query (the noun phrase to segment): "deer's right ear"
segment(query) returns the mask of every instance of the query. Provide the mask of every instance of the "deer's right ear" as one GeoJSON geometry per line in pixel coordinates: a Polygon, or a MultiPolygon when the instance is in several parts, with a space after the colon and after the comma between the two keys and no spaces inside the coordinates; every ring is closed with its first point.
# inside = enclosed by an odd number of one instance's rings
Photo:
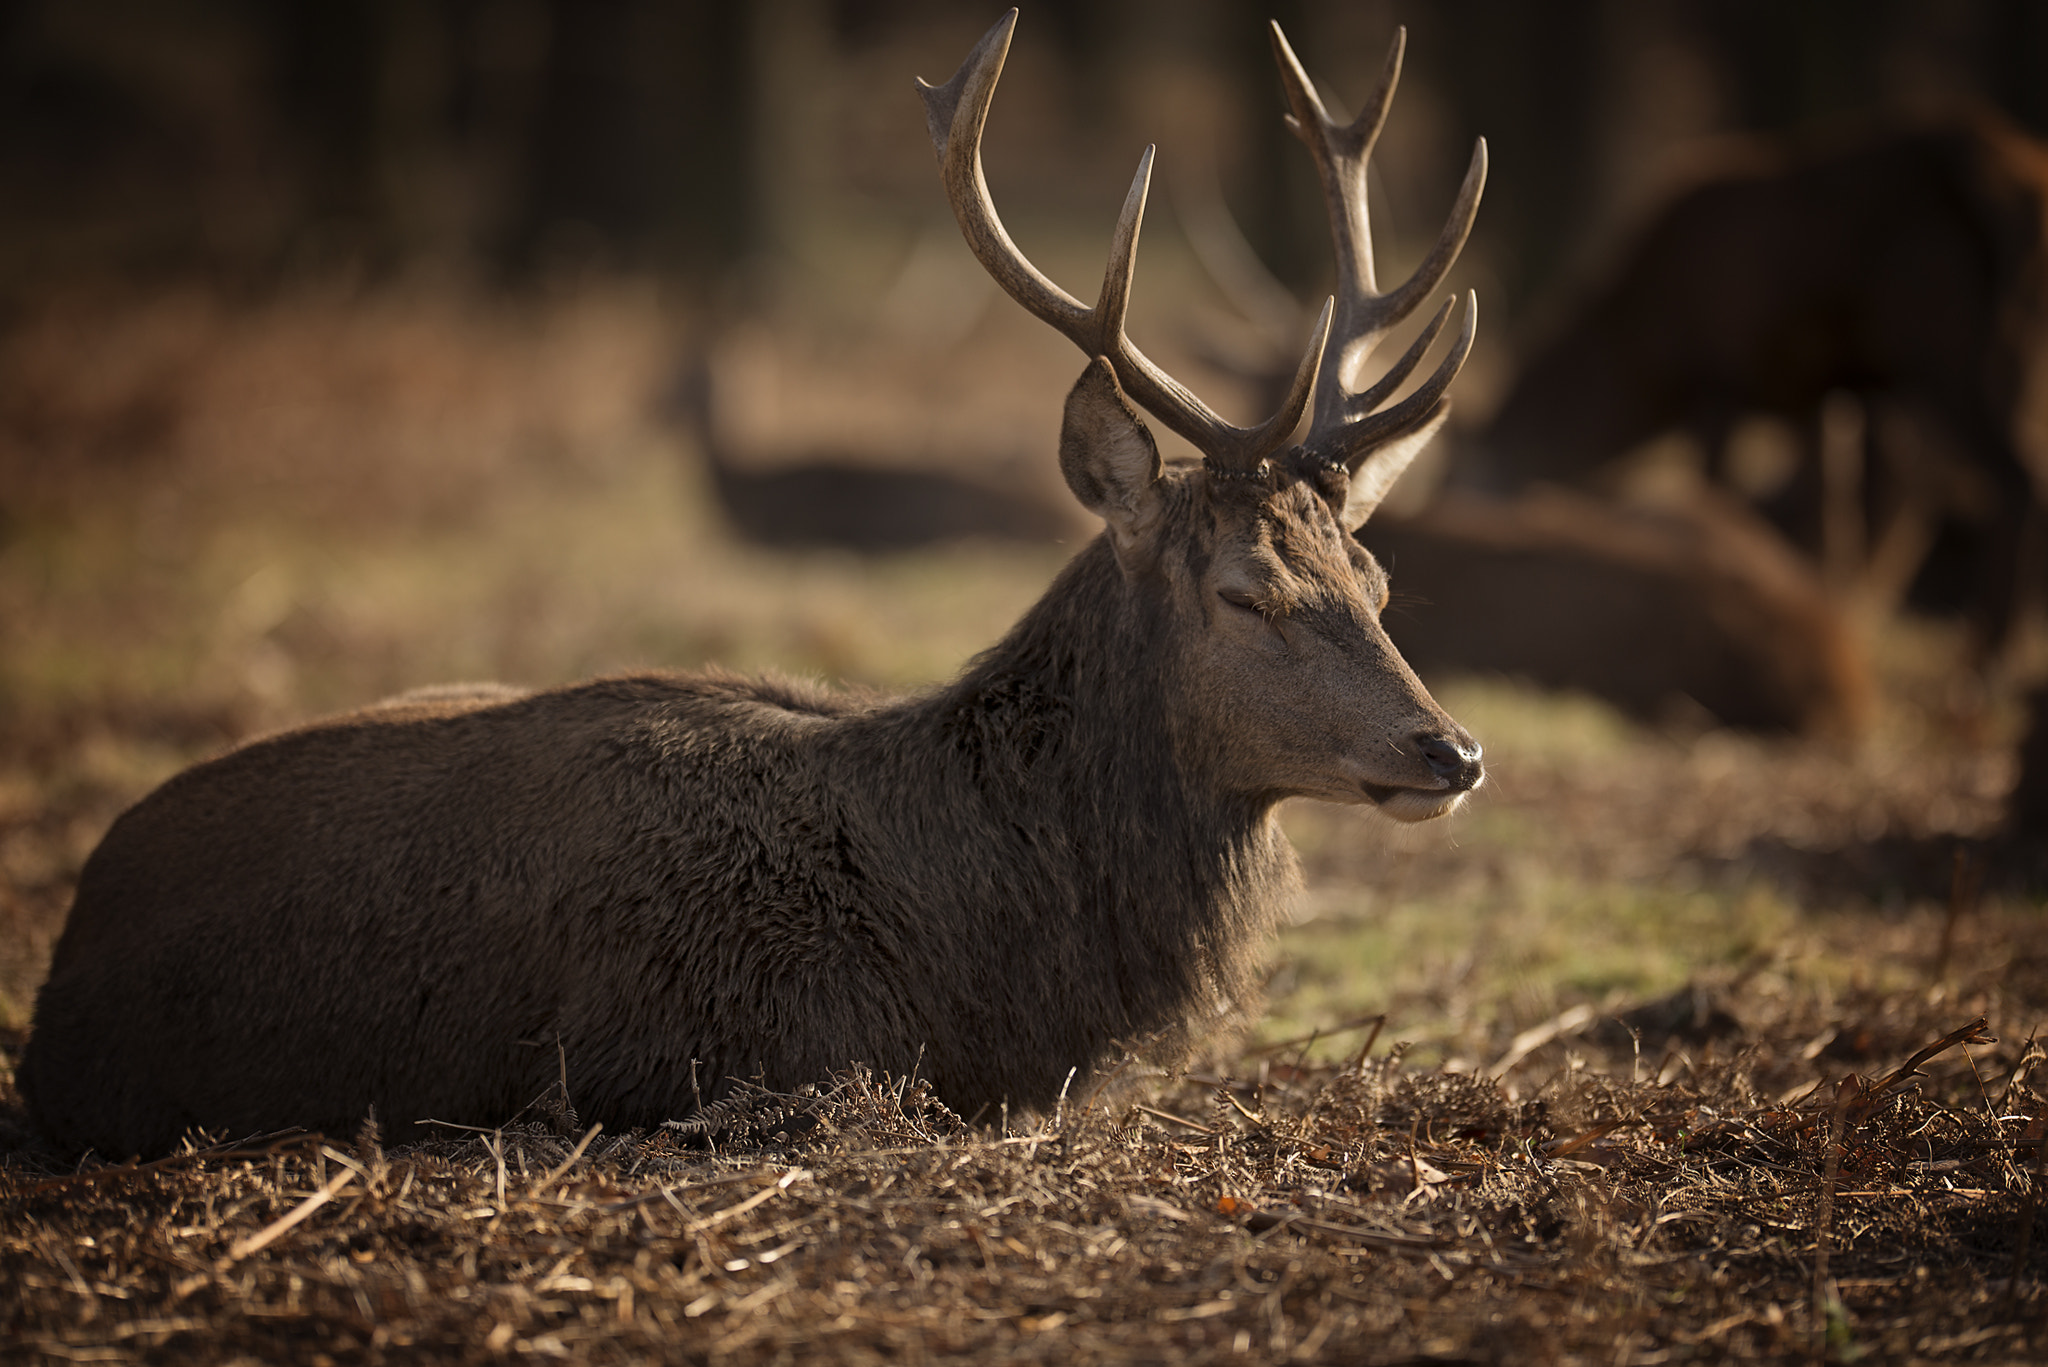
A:
{"type": "Polygon", "coordinates": [[[1105,519],[1121,561],[1147,543],[1161,513],[1164,465],[1153,438],[1123,392],[1107,359],[1098,356],[1088,367],[1067,397],[1059,451],[1061,470],[1070,489],[1086,508],[1105,519]]]}

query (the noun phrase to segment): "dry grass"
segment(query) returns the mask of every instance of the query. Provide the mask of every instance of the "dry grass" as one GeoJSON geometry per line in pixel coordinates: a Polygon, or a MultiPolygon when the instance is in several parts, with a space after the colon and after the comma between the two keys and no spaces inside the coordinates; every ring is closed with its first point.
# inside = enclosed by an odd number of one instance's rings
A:
{"type": "MultiPolygon", "coordinates": [[[[1309,867],[1310,901],[1277,950],[1264,1043],[1225,1049],[1185,1078],[1142,1076],[1012,1131],[967,1129],[909,1084],[851,1075],[800,1098],[756,1094],[687,1130],[594,1136],[560,1103],[488,1133],[268,1138],[136,1168],[70,1167],[35,1147],[0,1067],[0,1356],[12,1360],[1341,1361],[2037,1361],[2048,1352],[2048,1222],[2042,1212],[2048,940],[2038,899],[1985,876],[2019,719],[1951,678],[1939,631],[1886,638],[1888,705],[1878,738],[1863,752],[1639,730],[1595,705],[1480,681],[1441,690],[1488,746],[1494,780],[1466,819],[1412,831],[1306,806],[1287,817],[1309,867]]],[[[12,1057],[81,861],[117,810],[183,763],[260,728],[411,685],[481,675],[545,682],[603,669],[714,658],[903,686],[950,672],[1035,596],[1065,552],[971,547],[881,560],[766,556],[726,536],[654,398],[683,346],[680,325],[646,292],[611,288],[519,306],[312,297],[244,312],[199,299],[68,307],[26,320],[0,346],[0,1029],[0,1055],[12,1057]]],[[[966,343],[999,358],[1014,339],[991,322],[966,343]]]]}
{"type": "MultiPolygon", "coordinates": [[[[1965,1022],[1873,1083],[1851,1076],[1776,1100],[1786,1076],[1813,1073],[1797,1046],[1749,1036],[1717,1049],[1671,1044],[1660,1065],[1534,1049],[1497,1078],[1406,1067],[1399,1045],[1331,1066],[1241,1059],[1238,1079],[1186,1078],[1012,1134],[969,1130],[920,1091],[855,1073],[802,1097],[754,1093],[697,1128],[615,1136],[577,1129],[572,1116],[391,1147],[299,1137],[189,1154],[145,1167],[50,1175],[21,1153],[0,1179],[0,1258],[8,1323],[19,1347],[55,1358],[321,1360],[562,1358],[599,1361],[1410,1361],[2027,1360],[2044,1349],[2040,1052],[1965,1022]]],[[[1897,1029],[1931,1013],[1921,1001],[1859,1002],[1897,1029]]]]}

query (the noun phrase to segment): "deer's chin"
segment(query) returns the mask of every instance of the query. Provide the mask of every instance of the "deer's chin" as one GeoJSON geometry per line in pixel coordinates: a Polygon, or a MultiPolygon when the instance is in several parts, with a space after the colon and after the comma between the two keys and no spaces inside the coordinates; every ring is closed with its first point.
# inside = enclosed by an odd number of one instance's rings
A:
{"type": "Polygon", "coordinates": [[[1420,823],[1449,815],[1462,805],[1468,791],[1431,790],[1362,784],[1366,797],[1378,810],[1394,820],[1404,823],[1420,823]]]}

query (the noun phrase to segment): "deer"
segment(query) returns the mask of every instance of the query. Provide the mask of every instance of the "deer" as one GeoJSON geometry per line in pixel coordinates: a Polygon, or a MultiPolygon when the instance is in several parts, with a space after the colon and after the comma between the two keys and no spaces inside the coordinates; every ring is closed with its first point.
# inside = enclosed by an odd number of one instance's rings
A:
{"type": "Polygon", "coordinates": [[[879,555],[968,539],[1020,542],[1057,542],[1073,530],[1073,518],[1029,490],[984,474],[944,469],[902,468],[878,463],[871,452],[813,446],[794,459],[769,465],[747,458],[722,420],[720,371],[709,348],[685,370],[667,407],[691,438],[708,474],[710,490],[729,527],[749,542],[772,547],[831,547],[879,555]]]}
{"type": "Polygon", "coordinates": [[[1706,446],[1709,477],[1734,492],[1742,485],[1728,461],[1732,429],[1747,414],[1776,415],[1807,434],[1789,479],[1758,501],[1762,511],[1813,558],[1845,560],[1880,609],[1905,588],[1946,522],[1964,531],[1951,545],[1970,561],[1960,593],[1980,665],[2000,657],[2040,573],[2040,479],[2048,473],[2039,425],[2048,382],[2048,149],[1985,112],[1803,145],[1749,144],[1727,149],[1660,209],[1573,314],[1532,350],[1458,473],[1468,486],[1504,493],[1542,481],[1596,486],[1621,457],[1663,432],[1691,432],[1706,446]],[[1862,435],[1840,460],[1828,452],[1829,411],[1845,396],[1860,406],[1862,435]]]}
{"type": "Polygon", "coordinates": [[[1652,725],[1711,723],[1758,732],[1797,734],[1851,747],[1869,733],[1878,705],[1867,652],[1807,562],[1748,509],[1711,488],[1665,506],[1634,506],[1553,485],[1502,500],[1446,491],[1418,514],[1376,517],[1359,535],[1401,587],[1389,621],[1406,660],[1429,682],[1451,673],[1491,673],[1591,694],[1652,725]]]}
{"type": "Polygon", "coordinates": [[[1443,421],[1477,322],[1469,291],[1455,343],[1410,394],[1389,402],[1445,326],[1452,299],[1380,380],[1360,391],[1349,382],[1374,345],[1437,288],[1469,230],[1484,177],[1484,143],[1434,252],[1402,286],[1377,290],[1364,199],[1364,168],[1399,77],[1399,41],[1357,120],[1333,122],[1278,27],[1271,36],[1294,129],[1315,157],[1336,239],[1340,272],[1280,409],[1252,427],[1235,427],[1143,355],[1124,325],[1154,149],[1146,148],[1115,227],[1101,296],[1085,306],[1037,270],[1003,228],[981,168],[980,139],[1018,16],[1010,10],[942,86],[919,83],[946,193],[969,247],[1006,292],[1090,358],[1065,401],[1057,460],[1072,494],[1105,524],[1010,631],[948,683],[899,699],[719,671],[637,673],[537,691],[497,684],[429,689],[254,741],[176,775],[118,818],[88,860],[35,1010],[18,1077],[32,1116],[55,1146],[114,1156],[162,1151],[192,1133],[243,1136],[294,1127],[347,1134],[372,1116],[388,1136],[425,1121],[494,1126],[560,1087],[579,1117],[619,1131],[690,1115],[746,1082],[790,1090],[858,1064],[926,1081],[939,1101],[972,1120],[1052,1111],[1076,1080],[1109,1079],[1134,1050],[1171,1067],[1201,1040],[1257,1011],[1260,949],[1299,883],[1298,863],[1274,812],[1289,797],[1358,804],[1408,824],[1450,815],[1485,781],[1482,747],[1428,695],[1381,628],[1388,578],[1351,535],[1443,421]],[[1200,462],[1166,464],[1137,405],[1195,445],[1200,462]]]}

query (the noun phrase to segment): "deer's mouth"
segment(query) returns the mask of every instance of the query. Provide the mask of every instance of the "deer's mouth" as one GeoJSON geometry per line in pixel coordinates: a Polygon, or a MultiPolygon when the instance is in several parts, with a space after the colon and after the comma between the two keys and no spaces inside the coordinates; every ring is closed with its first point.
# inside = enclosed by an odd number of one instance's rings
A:
{"type": "Polygon", "coordinates": [[[1406,823],[1415,823],[1435,819],[1449,814],[1461,806],[1469,789],[1426,789],[1361,782],[1360,788],[1375,807],[1393,819],[1406,823]]]}

